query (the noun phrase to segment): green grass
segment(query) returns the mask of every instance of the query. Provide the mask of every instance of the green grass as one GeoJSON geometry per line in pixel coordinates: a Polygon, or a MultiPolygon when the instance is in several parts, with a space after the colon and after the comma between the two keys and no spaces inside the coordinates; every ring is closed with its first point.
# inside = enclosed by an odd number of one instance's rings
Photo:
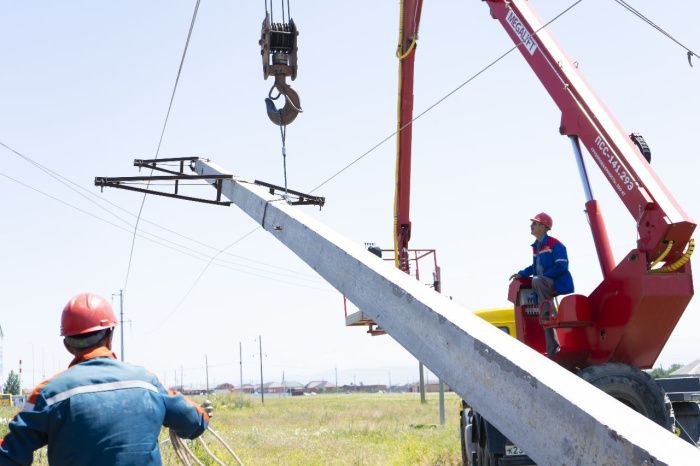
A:
{"type": "MultiPolygon", "coordinates": [[[[428,394],[428,403],[421,405],[417,394],[345,394],[266,399],[264,406],[257,399],[228,396],[210,397],[216,410],[211,425],[236,452],[244,464],[335,465],[460,465],[460,449],[458,431],[458,397],[450,392],[446,396],[446,426],[438,426],[438,394],[428,394]]],[[[234,460],[210,433],[205,433],[203,437],[211,450],[227,464],[234,464],[234,460]]],[[[161,446],[164,464],[179,465],[169,441],[161,446]]],[[[197,442],[193,442],[192,448],[204,464],[215,464],[197,442]]],[[[12,412],[2,407],[0,417],[10,417],[12,412]]],[[[8,427],[0,424],[0,434],[4,435],[8,427]]],[[[47,464],[44,456],[34,464],[47,464]]],[[[167,431],[162,431],[161,440],[167,439],[167,431]]]]}

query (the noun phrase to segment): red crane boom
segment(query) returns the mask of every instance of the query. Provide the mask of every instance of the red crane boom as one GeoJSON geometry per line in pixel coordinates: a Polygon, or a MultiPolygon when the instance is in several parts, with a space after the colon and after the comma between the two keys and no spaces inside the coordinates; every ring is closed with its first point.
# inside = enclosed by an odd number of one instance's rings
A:
{"type": "Polygon", "coordinates": [[[410,207],[410,191],[413,105],[414,67],[419,25],[423,0],[401,0],[399,44],[396,52],[399,59],[399,70],[397,136],[397,152],[394,217],[394,247],[395,265],[405,272],[409,273],[409,263],[408,244],[411,236],[410,207]]]}

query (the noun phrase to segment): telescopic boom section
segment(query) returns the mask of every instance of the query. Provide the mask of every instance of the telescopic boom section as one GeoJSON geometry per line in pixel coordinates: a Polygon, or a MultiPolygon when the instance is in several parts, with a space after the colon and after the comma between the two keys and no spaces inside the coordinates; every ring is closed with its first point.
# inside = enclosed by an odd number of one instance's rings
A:
{"type": "Polygon", "coordinates": [[[665,257],[666,262],[680,259],[696,225],[684,212],[620,125],[590,88],[576,67],[550,34],[539,17],[524,0],[485,0],[489,5],[492,17],[498,20],[516,44],[521,53],[562,112],[560,133],[578,137],[595,161],[638,225],[638,249],[646,254],[647,264],[662,255],[672,240],[672,247],[665,257]]]}
{"type": "Polygon", "coordinates": [[[399,43],[396,53],[399,60],[399,69],[397,139],[396,185],[395,190],[394,235],[395,265],[405,272],[409,273],[408,245],[411,234],[411,224],[409,215],[410,207],[411,149],[412,139],[412,130],[414,71],[414,64],[420,17],[423,0],[401,0],[401,20],[399,38],[399,43]]]}

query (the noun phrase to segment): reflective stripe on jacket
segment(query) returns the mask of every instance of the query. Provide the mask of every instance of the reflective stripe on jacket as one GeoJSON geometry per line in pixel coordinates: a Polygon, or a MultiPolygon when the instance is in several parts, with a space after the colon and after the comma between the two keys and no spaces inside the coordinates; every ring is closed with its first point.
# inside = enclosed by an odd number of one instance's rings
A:
{"type": "Polygon", "coordinates": [[[537,269],[538,261],[542,271],[542,275],[553,279],[555,291],[558,295],[572,293],[574,292],[574,285],[572,276],[568,269],[568,260],[566,248],[560,241],[553,237],[545,235],[540,243],[536,241],[531,245],[533,250],[533,264],[518,272],[518,275],[525,277],[537,275],[537,269]]]}
{"type": "Polygon", "coordinates": [[[162,426],[172,428],[180,437],[194,438],[202,434],[208,424],[208,417],[205,412],[180,394],[169,392],[159,383],[156,377],[142,368],[119,362],[107,348],[102,347],[74,360],[69,369],[40,384],[30,396],[24,408],[9,424],[9,432],[0,443],[0,465],[28,465],[32,462],[34,450],[48,444],[48,459],[51,466],[112,465],[161,465],[158,437],[162,426]]]}

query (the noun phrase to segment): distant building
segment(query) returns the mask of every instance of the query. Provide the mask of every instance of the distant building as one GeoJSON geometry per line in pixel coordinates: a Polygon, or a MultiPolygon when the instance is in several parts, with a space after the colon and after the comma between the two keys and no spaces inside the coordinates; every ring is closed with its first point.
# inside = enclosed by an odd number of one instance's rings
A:
{"type": "Polygon", "coordinates": [[[304,388],[304,384],[294,381],[284,381],[283,385],[287,388],[288,392],[296,389],[302,389],[304,388]]]}
{"type": "MultiPolygon", "coordinates": [[[[700,359],[696,359],[690,363],[678,369],[671,374],[673,376],[687,375],[691,375],[700,374],[700,359]]],[[[1,335],[1,330],[0,333],[1,335]]]]}
{"type": "Polygon", "coordinates": [[[382,384],[367,385],[361,384],[359,385],[353,384],[341,386],[341,390],[345,393],[370,393],[387,392],[387,386],[382,384]]]}
{"type": "MultiPolygon", "coordinates": [[[[426,393],[435,393],[439,392],[439,382],[424,383],[426,393]]],[[[413,384],[411,384],[409,392],[416,393],[420,392],[418,382],[413,384]]],[[[444,387],[445,392],[452,392],[452,390],[446,383],[444,387]]]]}
{"type": "Polygon", "coordinates": [[[257,388],[259,388],[259,384],[257,387],[251,384],[245,384],[241,387],[235,387],[232,389],[232,393],[237,394],[241,394],[241,392],[247,394],[251,394],[255,393],[257,388]]]}
{"type": "Polygon", "coordinates": [[[273,382],[269,382],[264,385],[265,393],[281,394],[289,392],[288,391],[286,387],[286,386],[281,383],[273,382]]]}
{"type": "Polygon", "coordinates": [[[319,381],[312,381],[306,384],[304,388],[304,393],[323,393],[335,390],[336,386],[325,380],[319,381]]]}
{"type": "Polygon", "coordinates": [[[235,388],[233,384],[227,383],[223,383],[218,385],[217,385],[214,390],[215,395],[216,394],[227,394],[233,392],[235,388]]]}

